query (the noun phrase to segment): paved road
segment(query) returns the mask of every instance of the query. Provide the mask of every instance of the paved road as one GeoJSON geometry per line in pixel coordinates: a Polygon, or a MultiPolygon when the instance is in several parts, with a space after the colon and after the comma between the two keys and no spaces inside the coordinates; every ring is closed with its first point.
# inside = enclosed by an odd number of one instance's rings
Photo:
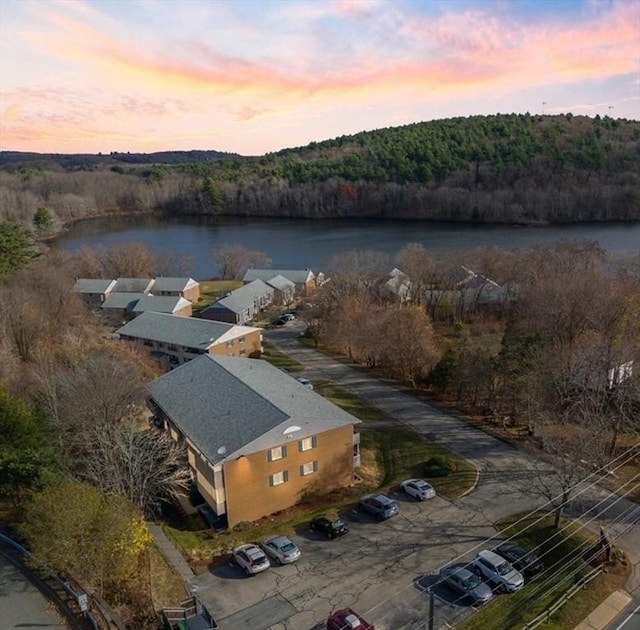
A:
{"type": "MultiPolygon", "coordinates": [[[[419,629],[426,627],[428,604],[425,596],[414,587],[413,581],[422,574],[427,584],[434,582],[437,569],[462,554],[468,560],[495,532],[492,525],[497,520],[515,512],[533,510],[546,501],[531,492],[540,462],[453,415],[434,408],[404,391],[301,344],[297,340],[299,326],[294,323],[277,330],[265,331],[266,339],[307,367],[303,375],[313,380],[331,380],[386,412],[393,420],[410,426],[421,434],[472,461],[481,472],[478,485],[472,493],[451,503],[438,498],[436,503],[401,505],[402,516],[382,524],[363,522],[354,513],[352,531],[344,540],[318,544],[301,530],[298,535],[304,558],[295,566],[274,569],[251,580],[242,580],[232,567],[222,567],[196,579],[201,597],[232,628],[245,628],[238,614],[262,620],[262,625],[252,626],[277,630],[299,630],[318,627],[333,608],[349,605],[365,615],[381,630],[419,629]]],[[[607,518],[620,517],[619,533],[638,520],[630,502],[618,501],[601,515],[602,506],[594,508],[589,526],[598,526],[607,518]]],[[[443,627],[446,622],[459,621],[467,611],[451,604],[444,595],[436,604],[436,627],[443,627]]],[[[593,507],[607,494],[597,489],[589,489],[575,506],[581,512],[593,507]]],[[[637,551],[632,560],[635,565],[639,561],[638,526],[634,526],[622,535],[620,544],[637,551]]]]}
{"type": "Polygon", "coordinates": [[[67,627],[54,609],[39,591],[11,564],[0,556],[0,630],[14,630],[32,628],[39,628],[53,630],[65,630],[67,627]]]}

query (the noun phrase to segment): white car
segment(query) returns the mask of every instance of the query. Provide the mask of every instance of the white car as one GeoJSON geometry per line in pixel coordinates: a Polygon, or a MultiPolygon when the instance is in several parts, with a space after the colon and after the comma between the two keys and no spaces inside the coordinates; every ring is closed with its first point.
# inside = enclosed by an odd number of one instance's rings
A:
{"type": "Polygon", "coordinates": [[[308,389],[313,390],[313,384],[307,379],[303,377],[299,377],[298,379],[297,377],[298,382],[308,389]]]}
{"type": "Polygon", "coordinates": [[[260,546],[267,555],[281,565],[295,563],[300,557],[300,550],[287,536],[272,536],[264,541],[260,546]]]}
{"type": "Polygon", "coordinates": [[[436,492],[432,485],[421,479],[408,479],[401,483],[401,490],[406,494],[418,500],[423,501],[436,497],[436,492]]]}
{"type": "Polygon", "coordinates": [[[242,568],[247,576],[255,575],[271,567],[269,560],[263,551],[256,544],[244,544],[233,549],[232,554],[233,561],[241,568],[242,568]]]}

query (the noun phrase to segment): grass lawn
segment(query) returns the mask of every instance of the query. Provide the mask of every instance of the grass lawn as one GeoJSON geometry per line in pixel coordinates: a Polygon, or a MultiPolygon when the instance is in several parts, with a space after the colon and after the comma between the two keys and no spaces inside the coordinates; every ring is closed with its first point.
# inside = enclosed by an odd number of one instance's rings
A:
{"type": "Polygon", "coordinates": [[[273,365],[288,372],[299,372],[304,370],[304,365],[286,355],[267,342],[263,342],[263,347],[264,351],[261,358],[269,362],[273,365]]]}
{"type": "Polygon", "coordinates": [[[388,416],[379,409],[369,404],[333,382],[327,381],[313,381],[315,391],[335,404],[351,414],[363,422],[373,422],[389,420],[388,416]]]}
{"type": "Polygon", "coordinates": [[[196,313],[202,310],[214,301],[227,293],[236,289],[243,285],[242,280],[206,280],[200,282],[200,298],[198,302],[193,305],[193,312],[196,313]]]}
{"type": "Polygon", "coordinates": [[[434,487],[438,494],[450,499],[456,498],[471,487],[476,478],[476,470],[470,462],[425,439],[410,428],[403,426],[388,426],[377,428],[371,426],[361,432],[361,456],[363,464],[361,474],[367,484],[385,490],[393,487],[406,478],[419,477],[428,480],[434,487]],[[448,476],[431,478],[424,473],[424,464],[433,456],[441,456],[447,459],[452,469],[448,476]]]}
{"type": "Polygon", "coordinates": [[[187,598],[187,592],[185,588],[185,584],[181,577],[166,560],[155,545],[152,545],[149,550],[150,588],[154,609],[158,611],[165,607],[177,606],[179,602],[187,598]]]}
{"type": "MultiPolygon", "coordinates": [[[[515,536],[518,542],[529,548],[539,546],[547,569],[540,575],[530,579],[522,590],[516,593],[497,596],[469,619],[456,627],[462,630],[508,630],[512,628],[522,628],[525,623],[533,619],[555,602],[576,583],[577,578],[587,574],[592,568],[585,560],[593,551],[592,545],[597,542],[597,537],[566,519],[562,519],[560,531],[553,528],[553,516],[544,517],[539,523],[534,523],[541,515],[537,513],[516,524],[521,515],[514,515],[496,524],[497,529],[509,536],[515,536]]],[[[543,630],[564,630],[575,627],[602,601],[611,593],[623,587],[629,573],[629,567],[619,563],[608,568],[607,573],[601,574],[580,590],[546,622],[537,627],[543,630]]]]}

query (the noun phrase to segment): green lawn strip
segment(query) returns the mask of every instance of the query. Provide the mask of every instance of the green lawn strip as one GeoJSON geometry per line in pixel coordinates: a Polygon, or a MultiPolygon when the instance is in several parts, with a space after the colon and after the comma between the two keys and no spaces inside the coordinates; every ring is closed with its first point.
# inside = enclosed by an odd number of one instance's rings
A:
{"type": "Polygon", "coordinates": [[[378,408],[371,405],[340,386],[330,381],[313,381],[315,391],[335,404],[351,414],[363,422],[373,422],[389,420],[388,416],[378,408]]]}
{"type": "Polygon", "coordinates": [[[198,302],[193,304],[193,312],[196,313],[202,310],[218,299],[222,297],[227,293],[232,291],[243,285],[242,280],[206,280],[200,282],[200,298],[198,302]]]}
{"type": "Polygon", "coordinates": [[[427,440],[410,428],[403,426],[377,428],[372,427],[361,432],[361,449],[374,449],[384,475],[380,485],[382,489],[391,488],[404,479],[416,477],[428,480],[434,487],[439,495],[451,499],[458,497],[472,486],[476,478],[476,470],[470,462],[427,440]],[[447,476],[429,478],[425,473],[425,463],[435,456],[440,456],[450,463],[451,471],[447,476]]]}
{"type": "MultiPolygon", "coordinates": [[[[245,542],[258,542],[271,535],[278,534],[289,534],[306,525],[316,514],[341,510],[343,500],[336,502],[335,496],[327,495],[311,504],[297,506],[290,518],[283,518],[276,514],[252,523],[239,524],[235,529],[217,533],[207,529],[202,529],[203,525],[197,517],[187,517],[179,522],[173,521],[164,523],[162,527],[165,534],[176,546],[186,558],[196,562],[226,555],[234,547],[245,542]]],[[[353,498],[348,497],[347,503],[353,502],[353,498]]]]}
{"type": "Polygon", "coordinates": [[[263,353],[261,358],[269,362],[273,365],[288,372],[299,372],[304,370],[305,366],[276,349],[276,348],[267,342],[263,342],[263,353]]]}
{"type": "MultiPolygon", "coordinates": [[[[524,587],[516,593],[499,595],[467,620],[456,627],[462,630],[506,630],[520,628],[543,612],[575,584],[579,578],[589,573],[592,568],[584,559],[592,549],[590,543],[597,543],[597,537],[567,519],[562,519],[559,531],[553,528],[553,516],[544,517],[539,523],[540,514],[529,516],[518,522],[523,515],[517,514],[497,523],[495,527],[509,537],[515,536],[515,541],[530,549],[537,547],[537,553],[542,554],[547,570],[539,575],[528,579],[524,587]]],[[[625,575],[608,573],[598,576],[575,595],[556,612],[551,619],[538,627],[543,630],[563,630],[574,627],[581,621],[609,594],[622,587],[626,579],[625,575]]]]}

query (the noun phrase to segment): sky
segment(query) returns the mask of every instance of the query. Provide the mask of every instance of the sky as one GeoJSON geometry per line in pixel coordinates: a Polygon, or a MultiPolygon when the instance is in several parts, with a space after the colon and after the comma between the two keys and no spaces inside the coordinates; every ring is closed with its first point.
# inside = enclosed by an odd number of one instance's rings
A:
{"type": "Polygon", "coordinates": [[[197,0],[0,0],[0,149],[60,153],[136,152],[206,149],[256,155],[363,131],[449,117],[503,113],[610,115],[616,118],[640,119],[640,0],[197,0]]]}

